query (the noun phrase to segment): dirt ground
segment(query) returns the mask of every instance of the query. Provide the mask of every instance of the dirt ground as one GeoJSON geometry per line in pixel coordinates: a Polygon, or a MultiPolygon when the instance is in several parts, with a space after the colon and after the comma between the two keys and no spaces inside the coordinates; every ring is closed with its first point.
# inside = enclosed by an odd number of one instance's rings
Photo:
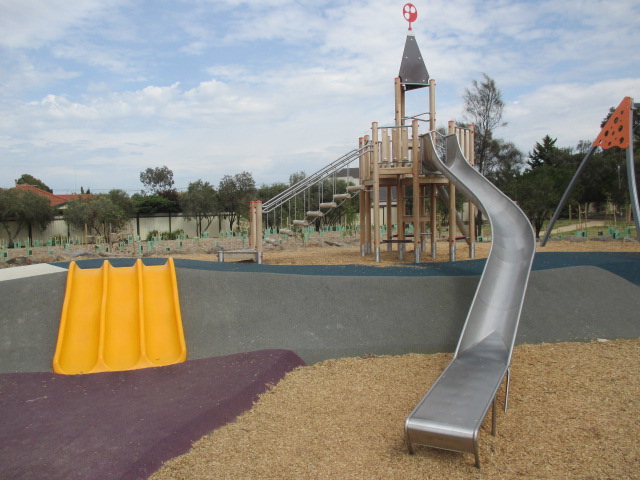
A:
{"type": "MultiPolygon", "coordinates": [[[[266,393],[242,417],[197,441],[189,452],[168,462],[150,478],[154,480],[201,479],[455,479],[482,478],[499,479],[528,478],[640,479],[640,340],[599,339],[590,343],[570,343],[517,346],[514,352],[508,413],[498,412],[498,437],[491,436],[489,414],[480,435],[482,469],[475,469],[472,456],[420,447],[415,455],[409,455],[404,444],[403,430],[404,420],[450,360],[451,354],[388,356],[372,356],[331,360],[294,370],[266,393]]],[[[300,239],[291,239],[276,246],[265,246],[264,259],[265,264],[361,264],[387,266],[413,262],[412,246],[402,263],[395,252],[383,251],[380,265],[370,256],[361,258],[357,238],[328,234],[320,238],[312,236],[305,247],[300,239]]],[[[149,252],[144,241],[144,255],[217,261],[216,249],[235,249],[244,247],[240,239],[202,239],[196,244],[194,240],[164,242],[149,252]]],[[[133,256],[138,245],[130,245],[122,251],[96,252],[95,246],[75,246],[67,251],[59,247],[34,249],[30,257],[16,249],[0,266],[5,266],[105,256],[133,256]]],[[[640,252],[640,242],[564,239],[551,241],[537,251],[607,251],[640,252]]],[[[439,241],[437,261],[448,261],[448,243],[439,241]]],[[[487,257],[490,243],[477,243],[476,258],[487,257]]],[[[457,260],[468,259],[468,246],[458,242],[457,260]]],[[[421,261],[432,261],[430,254],[422,254],[421,261]]],[[[504,391],[498,399],[503,406],[504,391]]]]}
{"type": "MultiPolygon", "coordinates": [[[[192,239],[156,242],[151,249],[147,241],[135,242],[121,247],[117,244],[85,245],[71,245],[67,250],[63,246],[45,247],[33,247],[29,256],[26,248],[2,250],[7,254],[7,259],[0,259],[0,268],[5,268],[47,262],[59,262],[91,258],[168,257],[193,259],[205,261],[217,261],[217,253],[218,249],[233,250],[248,248],[247,243],[236,237],[220,239],[192,239]]],[[[360,256],[359,237],[330,232],[320,235],[314,234],[305,242],[299,237],[271,236],[277,244],[264,243],[263,263],[268,264],[295,265],[346,265],[351,264],[380,266],[411,265],[414,261],[413,245],[408,243],[403,261],[398,259],[397,245],[392,252],[387,251],[387,245],[381,246],[381,263],[376,263],[372,255],[360,256]]],[[[538,246],[538,252],[569,251],[597,251],[640,252],[640,243],[633,239],[613,240],[608,237],[598,237],[586,238],[565,237],[564,239],[551,238],[545,247],[538,246]]],[[[449,261],[449,245],[445,238],[437,242],[437,259],[432,259],[430,251],[430,245],[426,244],[426,251],[421,254],[420,262],[438,262],[449,261]]],[[[469,246],[463,241],[457,241],[456,246],[456,261],[469,260],[469,246]]],[[[480,242],[475,244],[475,258],[487,258],[490,248],[491,242],[480,242]]]]}

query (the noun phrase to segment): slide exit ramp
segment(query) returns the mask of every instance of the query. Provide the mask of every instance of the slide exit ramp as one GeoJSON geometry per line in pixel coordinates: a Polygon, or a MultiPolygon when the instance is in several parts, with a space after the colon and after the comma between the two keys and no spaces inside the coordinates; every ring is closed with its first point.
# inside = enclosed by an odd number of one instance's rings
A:
{"type": "Polygon", "coordinates": [[[496,430],[496,394],[506,374],[508,396],[508,371],[527,284],[535,251],[535,236],[527,218],[517,205],[473,168],[465,159],[455,135],[446,136],[446,163],[438,157],[431,134],[422,137],[422,151],[426,158],[482,210],[491,223],[493,240],[491,250],[464,325],[459,342],[451,362],[405,421],[405,437],[408,450],[412,454],[414,444],[474,454],[476,466],[480,467],[478,444],[479,429],[493,403],[493,435],[496,430]]]}
{"type": "Polygon", "coordinates": [[[132,267],[113,267],[106,259],[100,268],[80,269],[74,261],[70,263],[53,368],[54,372],[64,374],[78,374],[130,370],[174,364],[186,361],[186,347],[181,318],[176,275],[173,259],[169,258],[165,265],[145,266],[139,258],[132,267]]]}

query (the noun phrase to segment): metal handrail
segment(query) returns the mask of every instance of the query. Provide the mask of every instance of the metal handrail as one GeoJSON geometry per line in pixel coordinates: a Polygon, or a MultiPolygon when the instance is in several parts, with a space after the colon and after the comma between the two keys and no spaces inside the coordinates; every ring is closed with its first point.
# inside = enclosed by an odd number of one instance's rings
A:
{"type": "Polygon", "coordinates": [[[262,208],[263,213],[269,213],[286,202],[330,176],[343,167],[354,161],[358,157],[363,154],[370,152],[372,148],[370,140],[362,147],[351,151],[340,157],[313,174],[303,179],[267,201],[263,203],[262,208]]]}

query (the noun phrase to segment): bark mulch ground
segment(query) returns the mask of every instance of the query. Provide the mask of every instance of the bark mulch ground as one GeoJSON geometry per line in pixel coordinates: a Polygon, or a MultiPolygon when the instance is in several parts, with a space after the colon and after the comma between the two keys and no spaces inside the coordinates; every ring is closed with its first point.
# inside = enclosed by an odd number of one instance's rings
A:
{"type": "MultiPolygon", "coordinates": [[[[489,414],[480,435],[482,469],[475,469],[472,455],[421,448],[413,455],[408,454],[403,441],[404,420],[450,360],[450,354],[390,356],[331,360],[292,371],[235,422],[222,427],[194,444],[190,452],[168,462],[152,476],[151,480],[196,479],[458,479],[483,478],[492,479],[535,478],[630,479],[640,477],[640,376],[640,340],[621,340],[520,346],[515,348],[508,413],[499,410],[497,438],[491,436],[489,414]]],[[[505,395],[503,391],[499,398],[501,406],[505,395]]]]}

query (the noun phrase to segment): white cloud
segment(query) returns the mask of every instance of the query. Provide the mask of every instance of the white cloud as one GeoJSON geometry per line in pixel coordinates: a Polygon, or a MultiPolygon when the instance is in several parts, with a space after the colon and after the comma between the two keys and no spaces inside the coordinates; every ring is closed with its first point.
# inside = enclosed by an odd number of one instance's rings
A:
{"type": "Polygon", "coordinates": [[[0,46],[11,48],[38,48],[49,42],[62,38],[68,30],[100,15],[122,3],[121,1],[87,0],[78,1],[60,0],[4,0],[0,5],[0,46]]]}
{"type": "MultiPolygon", "coordinates": [[[[215,185],[224,174],[250,170],[258,182],[286,181],[291,171],[314,171],[356,145],[358,137],[368,132],[371,122],[390,123],[394,117],[393,80],[398,73],[407,25],[401,14],[401,5],[382,0],[202,0],[149,6],[143,3],[88,0],[83,2],[22,0],[0,3],[0,50],[0,99],[4,113],[0,118],[0,156],[9,160],[8,179],[28,169],[54,188],[73,189],[69,171],[91,188],[139,188],[138,175],[143,168],[168,164],[180,187],[200,178],[215,185]]],[[[601,118],[625,95],[639,94],[640,35],[634,21],[640,12],[636,1],[624,0],[612,4],[597,0],[582,0],[578,2],[495,0],[477,3],[460,0],[435,0],[417,5],[420,15],[413,27],[430,74],[438,80],[437,102],[438,126],[462,115],[462,91],[483,72],[495,79],[508,105],[505,114],[509,126],[496,132],[526,152],[546,134],[557,137],[559,146],[573,146],[580,139],[596,137],[601,118]]],[[[428,110],[426,89],[407,94],[407,113],[414,114],[428,110]]]]}
{"type": "Polygon", "coordinates": [[[625,96],[640,96],[640,83],[637,78],[625,78],[589,84],[583,83],[545,85],[534,91],[520,96],[517,102],[506,106],[505,115],[509,125],[498,133],[512,141],[525,153],[533,149],[534,144],[547,135],[558,139],[557,147],[575,147],[580,140],[594,140],[600,131],[600,123],[608,114],[610,107],[616,107],[625,96]]]}

